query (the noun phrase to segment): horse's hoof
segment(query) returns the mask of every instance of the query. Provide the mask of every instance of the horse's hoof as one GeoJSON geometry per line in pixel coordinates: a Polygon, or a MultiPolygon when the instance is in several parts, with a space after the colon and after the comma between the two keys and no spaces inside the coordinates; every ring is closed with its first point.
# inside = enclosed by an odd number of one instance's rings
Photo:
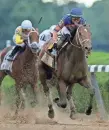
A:
{"type": "Polygon", "coordinates": [[[70,116],[71,119],[74,120],[76,119],[75,113],[71,113],[70,116]]]}
{"type": "Polygon", "coordinates": [[[59,98],[58,97],[54,99],[53,100],[54,103],[58,103],[59,102],[59,98]]]}
{"type": "Polygon", "coordinates": [[[89,107],[86,111],[86,115],[91,115],[92,111],[92,107],[89,107]]]}
{"type": "Polygon", "coordinates": [[[54,110],[49,110],[48,113],[48,117],[52,119],[54,118],[54,110]]]}

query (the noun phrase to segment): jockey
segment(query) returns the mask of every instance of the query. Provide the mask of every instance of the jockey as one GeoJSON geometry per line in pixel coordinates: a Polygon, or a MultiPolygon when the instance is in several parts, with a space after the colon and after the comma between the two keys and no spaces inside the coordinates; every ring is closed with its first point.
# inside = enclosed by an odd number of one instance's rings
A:
{"type": "Polygon", "coordinates": [[[43,49],[43,46],[51,41],[53,36],[53,31],[56,26],[57,25],[52,25],[50,28],[45,30],[40,34],[39,39],[39,45],[38,43],[39,47],[40,50],[43,49]]]}
{"type": "Polygon", "coordinates": [[[71,37],[71,33],[74,37],[75,27],[78,27],[75,25],[81,24],[85,25],[86,23],[82,16],[83,14],[81,9],[79,8],[73,8],[70,13],[70,14],[65,15],[55,28],[53,33],[54,47],[56,49],[60,49],[63,43],[64,43],[69,40],[69,38],[71,37]],[[59,31],[63,32],[61,33],[62,35],[59,41],[57,43],[57,39],[58,35],[57,35],[59,31]],[[74,28],[73,29],[70,33],[70,27],[74,28]]]}
{"type": "Polygon", "coordinates": [[[24,20],[21,24],[21,26],[18,26],[15,31],[15,33],[13,37],[13,40],[16,45],[12,51],[8,58],[9,61],[12,61],[15,54],[22,49],[25,45],[25,41],[29,40],[28,39],[28,35],[30,32],[35,30],[32,26],[32,24],[30,20],[24,20]]]}

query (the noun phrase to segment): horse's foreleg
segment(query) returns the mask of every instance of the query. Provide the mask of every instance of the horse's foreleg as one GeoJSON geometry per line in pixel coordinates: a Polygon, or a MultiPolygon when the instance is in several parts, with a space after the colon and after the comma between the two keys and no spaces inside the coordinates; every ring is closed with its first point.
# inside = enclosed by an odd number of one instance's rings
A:
{"type": "Polygon", "coordinates": [[[49,111],[48,110],[48,114],[49,118],[54,118],[54,111],[52,103],[51,95],[49,89],[49,88],[46,83],[46,82],[43,84],[42,84],[44,92],[47,98],[49,111]]]}
{"type": "Polygon", "coordinates": [[[27,100],[26,91],[26,86],[24,86],[21,90],[20,99],[21,103],[20,101],[20,106],[19,107],[20,109],[24,109],[27,105],[27,101],[26,98],[27,100]]]}
{"type": "Polygon", "coordinates": [[[47,98],[49,111],[48,110],[48,114],[49,118],[54,118],[54,111],[52,103],[52,101],[50,93],[49,88],[46,83],[45,81],[45,83],[43,82],[42,84],[44,92],[47,98]]]}
{"type": "Polygon", "coordinates": [[[31,84],[33,95],[34,101],[31,102],[31,105],[34,106],[37,102],[38,104],[37,91],[37,84],[33,84],[32,86],[31,84]]]}
{"type": "Polygon", "coordinates": [[[53,108],[52,101],[50,93],[49,88],[47,85],[46,80],[46,73],[44,69],[42,68],[44,67],[40,67],[39,75],[41,83],[43,87],[43,90],[47,98],[49,111],[48,112],[48,117],[50,118],[54,118],[54,109],[53,108]]]}
{"type": "Polygon", "coordinates": [[[75,106],[73,101],[72,92],[72,85],[70,86],[68,86],[67,93],[67,98],[69,102],[70,106],[70,112],[71,110],[70,114],[70,118],[73,119],[74,119],[75,110],[75,106]]]}
{"type": "Polygon", "coordinates": [[[20,108],[19,109],[21,101],[20,99],[21,87],[19,85],[15,85],[16,91],[16,105],[15,116],[19,115],[18,114],[18,112],[20,108]]]}
{"type": "Polygon", "coordinates": [[[93,106],[93,100],[95,93],[95,91],[92,85],[91,81],[87,76],[86,78],[79,83],[79,84],[83,86],[89,90],[90,97],[90,101],[88,107],[87,111],[86,109],[86,114],[89,115],[91,114],[93,106]]]}
{"type": "MultiPolygon", "coordinates": [[[[58,90],[59,97],[59,101],[56,101],[58,106],[64,108],[68,107],[67,106],[67,102],[66,98],[67,100],[66,95],[66,85],[64,81],[63,80],[59,80],[58,84],[59,82],[58,86],[57,90],[58,90]]],[[[57,100],[58,100],[58,99],[57,98],[57,100]]]]}
{"type": "Polygon", "coordinates": [[[0,71],[0,106],[1,104],[2,97],[1,90],[1,85],[3,80],[6,75],[5,73],[0,71]]]}

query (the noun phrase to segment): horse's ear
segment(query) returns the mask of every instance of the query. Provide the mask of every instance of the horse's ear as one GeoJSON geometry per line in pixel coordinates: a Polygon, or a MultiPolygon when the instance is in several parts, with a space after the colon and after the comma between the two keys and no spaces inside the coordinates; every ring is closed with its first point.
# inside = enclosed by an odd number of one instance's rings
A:
{"type": "Polygon", "coordinates": [[[91,35],[92,35],[91,29],[90,28],[90,24],[86,24],[86,28],[89,30],[91,35]]]}

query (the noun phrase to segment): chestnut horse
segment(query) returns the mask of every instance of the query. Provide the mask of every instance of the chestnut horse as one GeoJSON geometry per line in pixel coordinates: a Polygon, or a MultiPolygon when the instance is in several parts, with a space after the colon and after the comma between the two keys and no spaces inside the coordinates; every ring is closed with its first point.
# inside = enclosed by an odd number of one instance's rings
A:
{"type": "MultiPolygon", "coordinates": [[[[38,54],[37,53],[38,48],[37,45],[39,41],[39,35],[37,31],[31,31],[29,35],[28,34],[28,39],[25,43],[25,47],[24,51],[17,55],[13,62],[12,67],[12,73],[10,70],[10,72],[6,70],[0,70],[0,86],[5,76],[8,75],[12,77],[15,81],[16,95],[17,93],[16,104],[16,109],[15,114],[19,114],[18,113],[20,102],[21,90],[26,87],[26,85],[30,84],[33,91],[34,97],[35,99],[36,97],[36,89],[37,85],[36,87],[37,79],[37,70],[36,63],[38,54]]],[[[1,51],[1,65],[5,56],[9,51],[12,47],[8,47],[3,50],[4,54],[3,56],[1,51]]],[[[0,95],[0,103],[1,101],[1,93],[0,95]]],[[[0,88],[0,94],[1,92],[1,86],[0,88]]]]}

